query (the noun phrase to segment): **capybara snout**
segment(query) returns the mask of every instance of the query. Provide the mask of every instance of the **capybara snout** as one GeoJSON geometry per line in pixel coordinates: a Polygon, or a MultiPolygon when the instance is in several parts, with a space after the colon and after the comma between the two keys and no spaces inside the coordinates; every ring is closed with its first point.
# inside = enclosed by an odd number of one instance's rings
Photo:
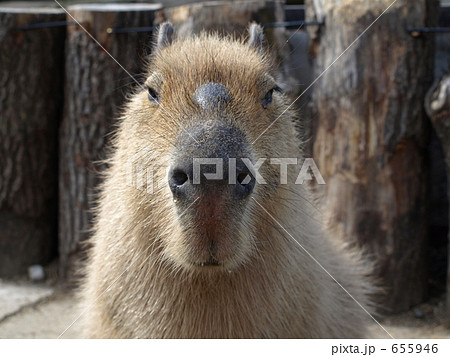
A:
{"type": "Polygon", "coordinates": [[[189,204],[197,198],[207,197],[211,195],[218,197],[224,194],[230,201],[246,199],[253,191],[255,184],[255,179],[251,172],[253,155],[250,144],[242,131],[231,123],[222,119],[205,121],[203,117],[194,125],[182,131],[176,140],[174,153],[171,160],[168,178],[170,188],[178,204],[189,204]]]}
{"type": "Polygon", "coordinates": [[[228,269],[240,262],[238,250],[241,256],[250,254],[249,240],[241,236],[240,229],[243,218],[248,210],[248,201],[255,187],[255,178],[251,171],[253,158],[253,152],[244,132],[231,122],[222,117],[212,120],[210,119],[218,114],[204,113],[208,120],[202,115],[193,125],[181,131],[175,142],[175,147],[170,164],[168,183],[173,196],[173,203],[177,210],[178,219],[187,239],[177,245],[177,253],[172,255],[177,263],[188,268],[197,267],[222,266],[228,269]]]}

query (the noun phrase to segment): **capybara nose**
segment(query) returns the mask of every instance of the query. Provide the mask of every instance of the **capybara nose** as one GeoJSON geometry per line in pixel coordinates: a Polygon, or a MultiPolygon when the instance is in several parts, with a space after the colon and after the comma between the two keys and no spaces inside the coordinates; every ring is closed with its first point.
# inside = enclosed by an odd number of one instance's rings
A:
{"type": "Polygon", "coordinates": [[[176,140],[176,146],[168,177],[168,182],[175,199],[181,202],[185,201],[190,202],[200,196],[217,196],[224,195],[231,200],[243,200],[252,193],[255,186],[255,178],[252,172],[252,152],[243,132],[232,124],[219,120],[200,122],[200,123],[182,131],[176,140]]]}
{"type": "MultiPolygon", "coordinates": [[[[217,168],[216,165],[215,173],[211,173],[208,169],[213,165],[206,165],[205,169],[199,167],[200,180],[196,182],[192,168],[186,169],[179,165],[171,169],[169,175],[169,187],[176,198],[181,199],[186,199],[198,193],[215,192],[207,186],[212,185],[221,185],[228,184],[232,192],[232,197],[242,200],[252,193],[255,185],[255,180],[250,170],[246,167],[235,168],[235,178],[231,177],[234,173],[228,169],[224,171],[223,179],[206,177],[209,175],[218,175],[217,168]]],[[[186,166],[190,166],[188,162],[186,166]]]]}

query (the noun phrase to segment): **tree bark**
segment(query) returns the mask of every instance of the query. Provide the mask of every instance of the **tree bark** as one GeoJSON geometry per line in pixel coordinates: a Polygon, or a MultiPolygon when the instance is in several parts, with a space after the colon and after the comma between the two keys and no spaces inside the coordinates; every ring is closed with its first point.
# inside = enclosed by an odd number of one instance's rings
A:
{"type": "Polygon", "coordinates": [[[425,161],[429,130],[423,107],[423,98],[432,78],[433,50],[432,37],[412,38],[404,28],[428,26],[434,21],[434,0],[418,0],[412,5],[404,1],[398,1],[345,53],[332,65],[333,61],[393,2],[388,0],[364,1],[336,1],[308,0],[307,20],[326,20],[326,27],[309,30],[312,40],[311,51],[315,56],[315,76],[319,76],[327,67],[331,66],[313,88],[312,100],[313,114],[313,155],[325,180],[326,209],[331,226],[336,228],[336,234],[368,250],[375,260],[377,273],[387,291],[383,304],[389,312],[403,311],[424,300],[427,288],[426,244],[427,232],[427,180],[428,170],[425,161]]]}
{"type": "MultiPolygon", "coordinates": [[[[266,24],[284,20],[284,12],[283,3],[279,1],[243,1],[201,2],[165,9],[164,12],[168,21],[171,21],[176,29],[177,36],[182,38],[199,33],[203,30],[208,32],[217,31],[223,34],[233,34],[238,37],[246,33],[249,23],[254,21],[261,24],[266,24]]],[[[269,32],[269,38],[272,38],[272,32],[269,32]]]]}
{"type": "MultiPolygon", "coordinates": [[[[153,26],[156,12],[160,10],[160,6],[152,4],[84,4],[69,7],[68,11],[111,55],[113,59],[78,25],[69,26],[67,34],[66,51],[66,63],[65,104],[63,120],[60,130],[59,217],[59,236],[60,272],[63,277],[72,272],[66,269],[73,268],[82,249],[81,243],[88,237],[91,226],[94,190],[100,181],[99,173],[105,167],[95,162],[106,158],[105,151],[108,144],[108,134],[112,132],[114,120],[120,113],[120,105],[124,103],[126,93],[139,86],[124,70],[128,71],[141,84],[143,79],[136,74],[144,74],[144,56],[150,52],[152,34],[148,32],[110,33],[118,29],[153,26]]],[[[67,21],[74,20],[68,16],[67,21]]]]}
{"type": "Polygon", "coordinates": [[[0,4],[0,276],[9,276],[24,273],[30,264],[45,264],[57,254],[57,232],[56,228],[57,206],[57,132],[62,106],[65,28],[61,27],[21,30],[20,27],[35,23],[61,21],[65,20],[64,11],[48,7],[30,8],[29,4],[11,3],[7,6],[0,4]]]}
{"type": "Polygon", "coordinates": [[[249,1],[225,1],[201,2],[164,9],[164,20],[170,21],[174,25],[177,38],[185,38],[203,31],[212,32],[239,37],[247,36],[247,30],[250,23],[255,22],[264,26],[264,33],[267,43],[267,48],[271,50],[276,59],[278,69],[277,80],[282,88],[287,92],[291,92],[295,91],[295,81],[287,59],[289,55],[289,47],[285,46],[287,37],[285,29],[281,27],[273,27],[273,23],[284,21],[285,16],[284,5],[284,1],[270,0],[253,0],[249,1]]]}
{"type": "MultiPolygon", "coordinates": [[[[443,147],[445,158],[447,177],[447,187],[450,187],[450,107],[450,74],[447,74],[438,82],[433,85],[427,94],[425,102],[425,107],[443,147]]],[[[448,315],[450,315],[450,265],[448,263],[446,303],[448,315]]],[[[448,234],[448,241],[449,245],[448,250],[448,255],[450,258],[450,231],[448,234]]],[[[450,203],[450,190],[448,190],[447,194],[450,203]]]]}

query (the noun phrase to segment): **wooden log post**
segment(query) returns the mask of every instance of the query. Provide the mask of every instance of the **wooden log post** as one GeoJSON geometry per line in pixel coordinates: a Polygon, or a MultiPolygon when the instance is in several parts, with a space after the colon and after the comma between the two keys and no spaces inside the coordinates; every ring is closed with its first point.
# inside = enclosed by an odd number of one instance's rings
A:
{"type": "MultiPolygon", "coordinates": [[[[244,34],[250,22],[254,21],[260,23],[272,23],[284,20],[284,14],[283,3],[279,1],[224,1],[200,2],[192,4],[188,4],[165,9],[164,12],[167,20],[172,22],[177,32],[177,36],[182,38],[205,31],[209,32],[214,31],[224,34],[233,34],[237,36],[244,34]]],[[[268,31],[269,40],[272,36],[274,32],[268,31]]]]}
{"type": "Polygon", "coordinates": [[[286,45],[286,32],[284,28],[272,26],[274,23],[284,21],[285,16],[284,11],[284,1],[270,0],[251,0],[249,1],[223,1],[201,2],[183,5],[176,7],[168,8],[164,10],[164,19],[170,21],[174,25],[177,37],[182,38],[188,37],[194,34],[198,34],[203,31],[210,32],[216,31],[220,34],[230,35],[231,34],[237,37],[247,36],[247,28],[251,22],[256,22],[266,27],[264,31],[267,42],[267,47],[276,58],[278,66],[277,80],[282,88],[287,92],[291,92],[295,91],[294,85],[295,81],[291,72],[287,58],[289,54],[289,49],[286,45]]]}
{"type": "MultiPolygon", "coordinates": [[[[126,93],[138,85],[125,71],[129,72],[136,80],[142,83],[142,78],[145,55],[150,53],[153,36],[151,32],[137,32],[132,28],[153,26],[156,12],[161,9],[159,4],[139,4],[82,4],[69,7],[68,11],[100,44],[104,50],[78,25],[68,27],[66,46],[66,65],[65,106],[63,120],[60,130],[59,217],[59,238],[60,270],[61,276],[72,275],[68,269],[73,267],[77,260],[78,252],[82,250],[80,244],[88,238],[91,226],[93,202],[96,188],[100,180],[98,173],[104,167],[94,162],[106,158],[105,151],[108,141],[108,134],[112,132],[114,120],[120,115],[120,106],[124,101],[126,93]]],[[[67,21],[74,20],[68,15],[67,21]]]]}
{"type": "Polygon", "coordinates": [[[57,132],[63,101],[62,95],[63,83],[65,27],[26,28],[31,24],[60,21],[65,21],[64,12],[41,3],[37,8],[31,3],[16,3],[0,4],[0,276],[10,276],[26,272],[28,266],[35,264],[45,264],[57,255],[57,132]]]}
{"type": "MultiPolygon", "coordinates": [[[[448,189],[450,186],[450,74],[447,74],[438,82],[433,85],[427,94],[425,102],[425,107],[443,147],[445,158],[447,177],[447,194],[450,203],[450,190],[448,189]]],[[[446,298],[446,302],[448,317],[450,317],[450,264],[448,264],[446,298]]],[[[450,257],[450,231],[448,234],[448,257],[450,257]]]]}
{"type": "Polygon", "coordinates": [[[307,0],[307,20],[326,20],[326,26],[310,30],[311,50],[315,57],[315,78],[331,66],[313,88],[312,97],[313,117],[313,156],[325,180],[326,209],[332,227],[347,240],[367,249],[375,259],[377,273],[387,293],[382,303],[388,312],[402,311],[424,300],[427,290],[426,242],[427,236],[427,166],[425,162],[429,127],[423,108],[423,99],[432,79],[433,49],[433,37],[412,37],[405,28],[429,26],[434,20],[434,0],[416,0],[413,6],[406,1],[399,1],[391,6],[351,48],[332,64],[344,51],[393,1],[387,0],[363,1],[335,1],[307,0]]]}

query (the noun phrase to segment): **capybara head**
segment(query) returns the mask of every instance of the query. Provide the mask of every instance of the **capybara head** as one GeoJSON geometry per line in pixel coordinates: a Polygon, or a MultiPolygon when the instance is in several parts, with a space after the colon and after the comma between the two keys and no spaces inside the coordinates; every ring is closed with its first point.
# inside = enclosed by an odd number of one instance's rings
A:
{"type": "Polygon", "coordinates": [[[162,255],[177,267],[193,271],[215,273],[240,267],[258,254],[261,243],[256,237],[261,231],[255,211],[255,197],[261,202],[270,202],[279,187],[279,174],[276,167],[260,164],[262,159],[289,155],[289,142],[297,142],[289,135],[295,135],[291,121],[293,114],[289,110],[287,100],[274,79],[273,64],[263,46],[264,39],[261,27],[255,24],[250,25],[248,40],[238,40],[231,38],[220,39],[216,36],[204,34],[185,40],[172,39],[173,27],[167,22],[160,27],[156,48],[149,64],[149,74],[142,91],[133,97],[125,118],[131,122],[121,128],[128,133],[133,154],[146,147],[152,160],[150,165],[159,167],[152,172],[153,184],[158,187],[151,193],[143,193],[139,200],[139,209],[149,216],[158,216],[158,221],[165,221],[167,225],[156,238],[160,243],[162,255]]]}

